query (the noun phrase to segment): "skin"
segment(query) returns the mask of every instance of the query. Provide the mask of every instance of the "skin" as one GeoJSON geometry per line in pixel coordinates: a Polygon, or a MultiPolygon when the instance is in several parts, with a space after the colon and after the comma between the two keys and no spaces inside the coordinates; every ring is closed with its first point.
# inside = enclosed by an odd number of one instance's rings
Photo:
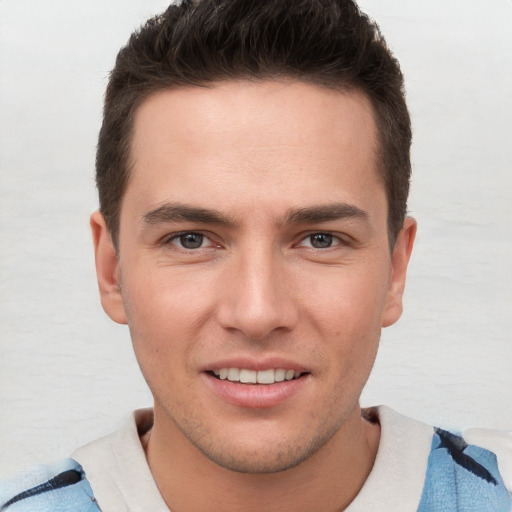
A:
{"type": "Polygon", "coordinates": [[[374,361],[382,328],[395,323],[401,314],[406,272],[416,229],[415,221],[408,217],[391,252],[387,236],[387,202],[376,159],[377,146],[376,127],[370,102],[358,91],[341,93],[300,82],[224,82],[208,88],[186,88],[156,92],[144,101],[136,113],[132,151],[133,171],[121,207],[119,242],[117,254],[101,214],[96,211],[91,220],[96,252],[97,272],[103,307],[113,321],[129,324],[136,356],[154,397],[155,422],[146,447],[149,464],[164,500],[173,512],[216,510],[342,510],[354,499],[371,470],[378,446],[379,426],[362,419],[358,400],[374,361]],[[237,362],[274,367],[287,363],[303,372],[295,390],[276,404],[259,407],[236,404],[219,394],[210,369],[237,362]],[[192,240],[196,248],[183,247],[192,240]]]}

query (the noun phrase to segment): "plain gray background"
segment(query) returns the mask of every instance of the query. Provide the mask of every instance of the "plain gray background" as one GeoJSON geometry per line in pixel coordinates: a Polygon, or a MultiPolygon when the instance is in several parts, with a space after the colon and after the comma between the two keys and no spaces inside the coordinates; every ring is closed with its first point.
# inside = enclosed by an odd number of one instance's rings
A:
{"type": "MultiPolygon", "coordinates": [[[[68,454],[74,447],[116,428],[131,409],[152,403],[133,356],[127,328],[111,323],[99,307],[87,217],[97,206],[93,174],[96,137],[100,124],[103,88],[118,49],[142,20],[166,7],[164,0],[31,0],[0,0],[0,447],[0,474],[7,474],[37,462],[50,461],[68,454]]],[[[410,270],[404,315],[399,324],[384,331],[377,365],[363,396],[363,405],[385,403],[416,418],[454,428],[481,426],[512,430],[512,269],[512,1],[499,0],[361,0],[361,8],[376,18],[403,68],[414,127],[414,175],[410,211],[419,221],[419,232],[410,270]]]]}

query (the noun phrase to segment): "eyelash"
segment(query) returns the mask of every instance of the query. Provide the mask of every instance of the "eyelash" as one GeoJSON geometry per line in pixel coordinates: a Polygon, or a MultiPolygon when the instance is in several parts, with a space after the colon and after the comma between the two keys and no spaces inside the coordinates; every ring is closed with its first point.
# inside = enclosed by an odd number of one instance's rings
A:
{"type": "Polygon", "coordinates": [[[344,245],[347,245],[347,242],[339,236],[334,234],[330,232],[323,232],[319,231],[310,233],[301,239],[298,245],[300,246],[309,248],[309,249],[322,251],[344,245]],[[314,247],[313,242],[313,237],[319,237],[322,236],[326,236],[331,243],[331,245],[324,247],[314,247]],[[302,245],[309,239],[310,245],[302,245]]]}
{"type": "MultiPolygon", "coordinates": [[[[190,252],[201,249],[208,249],[218,247],[220,247],[220,244],[215,244],[209,235],[199,231],[182,231],[184,232],[175,233],[163,238],[162,241],[162,245],[166,245],[171,244],[177,246],[177,248],[183,251],[190,252]],[[174,242],[179,241],[183,236],[192,235],[201,237],[200,244],[198,247],[184,247],[183,240],[180,245],[174,242]],[[203,247],[204,240],[209,240],[211,245],[203,247]]],[[[340,236],[327,231],[315,231],[302,236],[297,244],[293,245],[297,247],[304,247],[311,250],[322,251],[340,246],[349,246],[351,242],[340,236]],[[314,236],[326,236],[330,240],[331,244],[326,247],[314,247],[312,240],[314,236]],[[307,245],[302,245],[309,239],[310,243],[307,245]]]]}
{"type": "Polygon", "coordinates": [[[180,250],[189,252],[198,249],[207,249],[213,247],[219,247],[211,239],[211,237],[206,234],[199,231],[182,231],[184,232],[175,233],[163,238],[162,243],[164,245],[172,244],[177,246],[180,250]],[[201,245],[198,247],[188,248],[183,246],[181,242],[181,246],[177,244],[172,243],[178,241],[183,237],[188,235],[193,235],[201,237],[201,245]],[[205,239],[210,241],[212,245],[207,247],[203,247],[202,245],[205,239]]]}

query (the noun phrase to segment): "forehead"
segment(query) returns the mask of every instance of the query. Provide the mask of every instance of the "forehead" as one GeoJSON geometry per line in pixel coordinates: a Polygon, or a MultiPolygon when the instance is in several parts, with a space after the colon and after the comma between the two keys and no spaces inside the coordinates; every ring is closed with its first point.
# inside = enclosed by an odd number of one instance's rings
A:
{"type": "Polygon", "coordinates": [[[377,170],[377,136],[372,107],[368,99],[358,91],[342,92],[297,82],[287,83],[272,81],[254,82],[242,81],[216,84],[210,87],[193,87],[159,91],[148,97],[136,111],[132,144],[133,173],[127,188],[127,195],[136,190],[138,196],[155,205],[162,201],[181,200],[193,191],[195,200],[215,206],[215,194],[218,201],[224,200],[228,190],[233,203],[271,202],[280,197],[282,204],[289,199],[300,203],[330,200],[330,192],[336,190],[343,195],[343,190],[352,187],[352,193],[363,195],[375,193],[375,182],[382,188],[377,170]]]}

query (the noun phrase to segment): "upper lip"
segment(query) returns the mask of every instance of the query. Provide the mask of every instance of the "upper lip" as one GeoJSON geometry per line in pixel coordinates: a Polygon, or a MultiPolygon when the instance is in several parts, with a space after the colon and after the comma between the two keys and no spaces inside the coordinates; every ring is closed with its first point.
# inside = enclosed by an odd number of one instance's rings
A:
{"type": "Polygon", "coordinates": [[[286,358],[278,357],[272,357],[257,360],[253,358],[236,358],[222,359],[209,364],[202,368],[204,372],[208,371],[219,370],[223,368],[235,368],[259,371],[273,369],[281,369],[297,371],[303,373],[309,371],[304,365],[286,358]]]}

